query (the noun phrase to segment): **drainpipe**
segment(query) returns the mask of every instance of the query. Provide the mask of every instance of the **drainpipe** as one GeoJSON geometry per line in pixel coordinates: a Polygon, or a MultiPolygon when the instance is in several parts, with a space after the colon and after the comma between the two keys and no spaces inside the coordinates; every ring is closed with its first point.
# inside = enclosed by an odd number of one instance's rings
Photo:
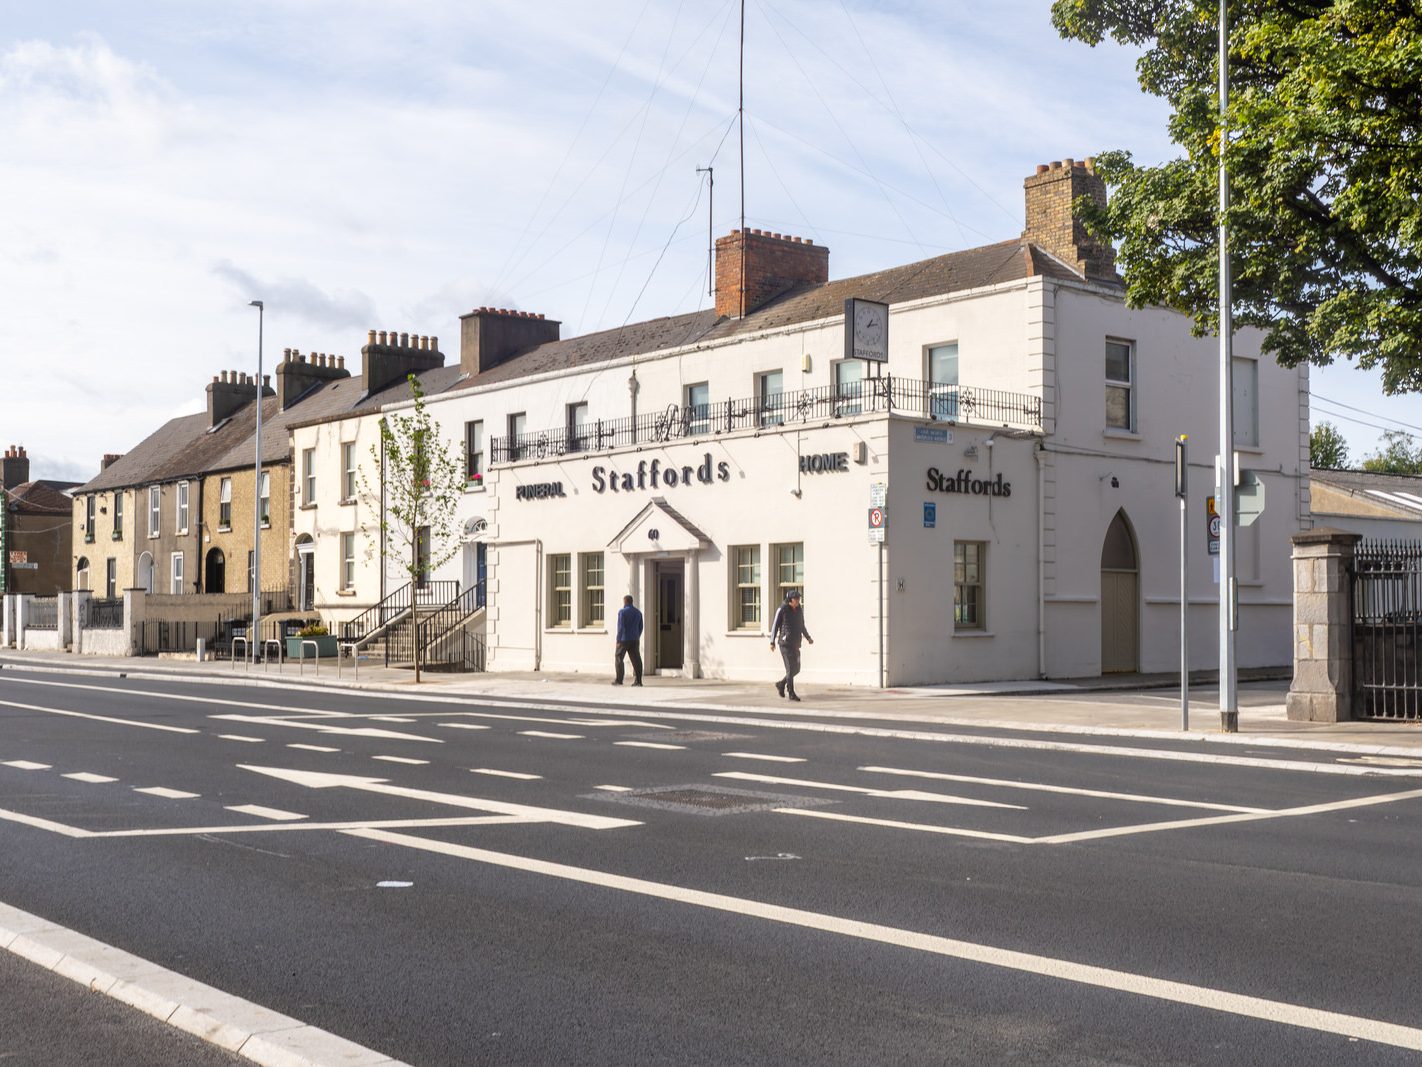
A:
{"type": "Polygon", "coordinates": [[[1038,672],[1039,678],[1046,679],[1045,610],[1045,469],[1048,454],[1040,442],[1034,455],[1037,465],[1037,523],[1038,527],[1037,576],[1037,622],[1038,672]]]}

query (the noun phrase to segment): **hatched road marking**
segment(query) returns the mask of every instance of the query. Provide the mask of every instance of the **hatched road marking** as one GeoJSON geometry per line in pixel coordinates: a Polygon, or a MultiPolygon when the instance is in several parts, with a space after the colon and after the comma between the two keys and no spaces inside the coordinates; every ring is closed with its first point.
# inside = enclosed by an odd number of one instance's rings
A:
{"type": "Polygon", "coordinates": [[[153,787],[135,787],[134,791],[140,793],[156,796],[167,799],[185,799],[198,798],[200,794],[183,791],[159,786],[153,787]]]}
{"type": "Polygon", "coordinates": [[[717,772],[714,777],[769,784],[798,786],[855,793],[872,797],[910,800],[1024,811],[1028,809],[1024,806],[951,795],[911,790],[881,790],[872,788],[763,775],[746,772],[717,772]]]}
{"type": "Polygon", "coordinates": [[[235,813],[250,815],[275,821],[290,821],[307,819],[306,815],[253,804],[236,806],[227,806],[226,809],[235,813]]]}
{"type": "Polygon", "coordinates": [[[221,739],[247,743],[264,743],[264,738],[233,734],[220,734],[217,736],[221,739]]]}
{"type": "Polygon", "coordinates": [[[660,743],[640,741],[616,741],[613,745],[625,747],[634,747],[664,750],[685,750],[687,746],[667,743],[660,743]]]}
{"type": "Polygon", "coordinates": [[[727,752],[722,754],[724,757],[745,759],[761,761],[787,763],[800,763],[807,762],[804,758],[741,752],[727,752]]]}
{"type": "Polygon", "coordinates": [[[374,760],[410,765],[427,765],[431,762],[429,760],[389,755],[375,755],[371,757],[374,760]]]}
{"type": "Polygon", "coordinates": [[[22,770],[44,770],[51,769],[51,765],[25,760],[15,760],[11,761],[5,761],[3,765],[22,770]]]}
{"type": "Polygon", "coordinates": [[[293,749],[326,753],[333,753],[341,751],[340,749],[335,747],[301,743],[288,743],[286,747],[293,749]]]}
{"type": "Polygon", "coordinates": [[[87,783],[109,783],[117,781],[117,778],[96,774],[89,772],[64,773],[61,777],[87,783]]]}
{"type": "Polygon", "coordinates": [[[471,773],[522,780],[541,780],[541,775],[485,768],[470,768],[471,773]]]}
{"type": "Polygon", "coordinates": [[[553,739],[584,739],[584,735],[562,733],[531,730],[519,731],[520,735],[525,736],[553,739]]]}

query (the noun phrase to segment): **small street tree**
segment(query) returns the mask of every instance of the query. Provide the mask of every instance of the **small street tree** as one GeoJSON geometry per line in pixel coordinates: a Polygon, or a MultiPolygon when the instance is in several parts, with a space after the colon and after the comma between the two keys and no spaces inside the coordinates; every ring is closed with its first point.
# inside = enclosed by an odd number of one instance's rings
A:
{"type": "Polygon", "coordinates": [[[1383,443],[1379,450],[1364,459],[1362,465],[1364,470],[1377,473],[1422,476],[1422,441],[1402,431],[1386,431],[1383,436],[1383,443]]]}
{"type": "Polygon", "coordinates": [[[1330,422],[1325,421],[1312,429],[1310,436],[1310,466],[1315,469],[1338,470],[1346,468],[1349,456],[1347,444],[1341,432],[1330,422]]]}
{"type": "Polygon", "coordinates": [[[417,377],[408,375],[414,403],[408,413],[389,413],[379,421],[380,442],[372,447],[374,481],[363,466],[360,473],[361,500],[379,516],[378,528],[382,541],[410,582],[415,683],[420,683],[421,656],[417,592],[432,571],[453,559],[463,542],[455,514],[465,487],[465,470],[459,451],[444,441],[428,412],[417,377]]]}

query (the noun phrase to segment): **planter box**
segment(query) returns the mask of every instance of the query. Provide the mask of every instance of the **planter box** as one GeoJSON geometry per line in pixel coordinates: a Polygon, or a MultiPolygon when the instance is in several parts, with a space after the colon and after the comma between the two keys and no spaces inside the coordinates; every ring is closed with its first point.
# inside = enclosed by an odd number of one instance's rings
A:
{"type": "Polygon", "coordinates": [[[338,653],[338,645],[336,636],[331,635],[306,638],[290,637],[285,638],[286,659],[321,658],[335,658],[338,653]],[[311,649],[308,643],[303,649],[303,642],[315,642],[317,646],[315,658],[311,656],[311,649]]]}

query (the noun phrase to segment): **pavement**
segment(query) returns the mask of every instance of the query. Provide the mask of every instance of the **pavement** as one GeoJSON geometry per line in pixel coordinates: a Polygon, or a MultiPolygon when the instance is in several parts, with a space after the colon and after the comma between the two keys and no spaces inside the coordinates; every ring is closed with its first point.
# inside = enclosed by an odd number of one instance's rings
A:
{"type": "Polygon", "coordinates": [[[803,715],[1131,737],[1187,737],[1205,744],[1322,748],[1374,755],[1407,757],[1422,754],[1422,723],[1361,721],[1332,724],[1290,721],[1284,706],[1290,680],[1285,670],[1242,670],[1238,677],[1238,733],[1222,733],[1213,673],[1192,675],[1188,731],[1182,731],[1178,676],[1133,674],[1060,681],[1033,680],[872,690],[861,687],[800,685],[803,702],[796,706],[778,698],[772,684],[646,676],[644,687],[612,687],[608,676],[570,673],[424,673],[417,686],[410,670],[375,666],[281,664],[261,665],[167,657],[98,658],[63,653],[2,650],[0,670],[6,666],[225,684],[304,686],[439,697],[738,712],[773,712],[782,716],[803,715]]]}

